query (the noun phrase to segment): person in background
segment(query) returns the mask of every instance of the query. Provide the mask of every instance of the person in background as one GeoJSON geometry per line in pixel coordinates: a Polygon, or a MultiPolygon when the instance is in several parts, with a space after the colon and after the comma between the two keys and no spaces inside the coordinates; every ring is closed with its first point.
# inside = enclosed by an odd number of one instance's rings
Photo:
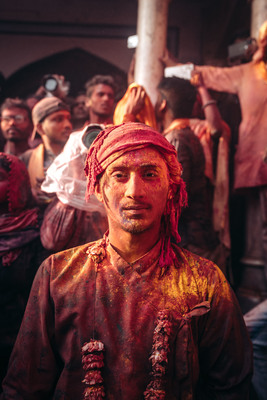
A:
{"type": "Polygon", "coordinates": [[[202,399],[246,400],[252,373],[252,353],[251,344],[238,303],[225,277],[218,267],[210,261],[179,247],[178,222],[182,207],[186,204],[186,193],[176,150],[160,133],[141,123],[127,123],[101,131],[90,147],[84,169],[88,179],[87,200],[93,193],[104,204],[108,217],[109,231],[102,239],[53,255],[43,262],[37,273],[20,330],[3,384],[2,400],[20,399],[35,400],[39,398],[99,399],[103,398],[128,400],[145,399],[202,399]]]}
{"type": "MultiPolygon", "coordinates": [[[[207,88],[222,92],[228,92],[237,95],[240,103],[242,118],[239,128],[238,142],[236,147],[234,165],[234,190],[244,198],[246,210],[245,248],[242,260],[243,265],[264,265],[265,287],[267,283],[267,237],[266,233],[267,215],[267,165],[264,160],[267,153],[267,93],[266,89],[267,79],[266,65],[267,61],[267,20],[260,27],[257,43],[257,51],[253,54],[252,61],[230,67],[201,66],[195,65],[194,70],[201,73],[204,83],[207,88]]],[[[165,66],[173,66],[178,63],[173,61],[166,52],[162,59],[165,66]]]]}
{"type": "Polygon", "coordinates": [[[31,111],[25,102],[21,99],[17,99],[7,98],[3,103],[0,110],[1,116],[1,129],[5,142],[3,150],[6,153],[14,155],[19,156],[26,151],[29,147],[29,140],[32,132],[33,126],[31,116],[31,111]]]}
{"type": "Polygon", "coordinates": [[[197,254],[210,259],[215,262],[222,268],[219,247],[219,242],[213,227],[212,220],[212,204],[208,190],[208,183],[205,174],[205,158],[202,146],[199,139],[194,133],[190,127],[190,119],[196,99],[196,91],[189,81],[181,78],[171,77],[173,78],[163,78],[158,85],[158,99],[155,107],[157,119],[162,125],[163,131],[162,133],[169,142],[176,148],[179,162],[181,163],[183,170],[182,177],[186,184],[188,196],[188,207],[184,209],[181,215],[179,227],[179,232],[182,238],[181,242],[181,246],[197,254]]]}
{"type": "Polygon", "coordinates": [[[1,382],[6,373],[8,362],[22,319],[28,298],[33,279],[40,264],[49,254],[41,245],[39,232],[41,223],[38,209],[33,207],[33,202],[28,173],[24,164],[15,156],[4,153],[0,153],[0,380],[1,382]]]}
{"type": "Polygon", "coordinates": [[[86,94],[81,92],[76,96],[71,105],[71,111],[73,130],[75,130],[82,129],[88,121],[88,109],[86,106],[87,99],[86,94]]]}
{"type": "Polygon", "coordinates": [[[67,141],[72,130],[71,117],[69,107],[61,100],[55,97],[46,97],[38,102],[34,107],[32,111],[32,117],[34,128],[32,138],[34,138],[35,132],[38,132],[42,139],[42,143],[34,149],[31,149],[24,153],[20,157],[27,167],[28,169],[33,195],[38,205],[45,208],[50,201],[52,199],[41,191],[41,184],[45,177],[45,173],[47,169],[56,157],[63,149],[64,146],[67,141]]]}
{"type": "Polygon", "coordinates": [[[89,111],[88,123],[95,124],[99,124],[108,125],[113,124],[113,116],[115,100],[115,82],[112,76],[106,75],[96,75],[90,80],[85,84],[87,100],[86,105],[89,111]]]}
{"type": "Polygon", "coordinates": [[[50,203],[45,211],[40,233],[42,243],[45,248],[53,252],[59,251],[87,243],[101,238],[108,228],[106,213],[103,204],[99,202],[93,195],[87,203],[85,199],[86,187],[86,179],[83,169],[88,149],[96,136],[105,127],[98,125],[89,125],[83,131],[73,132],[70,136],[63,150],[48,168],[45,179],[41,187],[42,191],[49,193],[56,193],[56,198],[50,203]]]}
{"type": "MultiPolygon", "coordinates": [[[[254,371],[252,381],[253,387],[257,395],[257,400],[265,400],[267,397],[267,299],[266,299],[260,303],[244,315],[244,319],[253,345],[253,349],[254,371]]],[[[254,400],[254,397],[251,398],[254,400]]]]}
{"type": "Polygon", "coordinates": [[[229,189],[230,185],[229,168],[229,158],[231,135],[230,127],[222,118],[216,100],[214,100],[204,84],[201,73],[194,71],[190,82],[197,88],[197,101],[193,110],[193,117],[189,121],[190,127],[198,137],[203,148],[205,159],[205,175],[207,179],[210,202],[212,203],[212,214],[213,226],[221,245],[222,265],[226,265],[224,271],[233,284],[233,275],[230,266],[230,253],[231,245],[229,221],[229,189]],[[200,110],[196,109],[200,106],[200,110]]]}
{"type": "Polygon", "coordinates": [[[149,97],[144,88],[140,85],[134,82],[135,83],[130,84],[121,100],[117,104],[114,113],[114,124],[118,125],[124,122],[140,122],[150,126],[156,129],[157,127],[157,123],[154,108],[151,102],[149,97]]]}

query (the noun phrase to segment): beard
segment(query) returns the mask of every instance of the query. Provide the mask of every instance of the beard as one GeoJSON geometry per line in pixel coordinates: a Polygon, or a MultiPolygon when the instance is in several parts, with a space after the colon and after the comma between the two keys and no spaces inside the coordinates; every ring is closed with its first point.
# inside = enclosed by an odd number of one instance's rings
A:
{"type": "Polygon", "coordinates": [[[124,224],[122,225],[122,229],[126,232],[133,234],[140,234],[149,229],[146,227],[141,226],[136,224],[128,223],[130,224],[124,224]]]}
{"type": "Polygon", "coordinates": [[[149,223],[145,222],[143,218],[129,218],[122,214],[124,213],[122,211],[121,216],[121,221],[120,225],[124,231],[135,235],[141,234],[151,229],[153,223],[149,223]]]}

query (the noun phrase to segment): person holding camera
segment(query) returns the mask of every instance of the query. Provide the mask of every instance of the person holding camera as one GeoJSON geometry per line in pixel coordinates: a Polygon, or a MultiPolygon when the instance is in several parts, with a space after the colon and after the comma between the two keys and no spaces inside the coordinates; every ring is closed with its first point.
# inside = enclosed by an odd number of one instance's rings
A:
{"type": "Polygon", "coordinates": [[[65,100],[69,92],[70,86],[70,82],[66,81],[64,75],[53,74],[49,74],[44,76],[42,80],[42,84],[41,88],[43,88],[45,93],[43,94],[47,97],[52,97],[52,96],[65,100]]]}

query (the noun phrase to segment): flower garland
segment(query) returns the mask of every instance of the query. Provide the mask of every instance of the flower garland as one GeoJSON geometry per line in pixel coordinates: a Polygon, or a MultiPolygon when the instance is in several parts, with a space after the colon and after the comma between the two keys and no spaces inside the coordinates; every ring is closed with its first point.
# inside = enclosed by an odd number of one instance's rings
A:
{"type": "MultiPolygon", "coordinates": [[[[166,379],[165,377],[168,364],[168,354],[170,350],[169,339],[172,327],[170,310],[165,309],[158,312],[157,319],[157,324],[154,330],[152,352],[150,359],[152,366],[151,379],[144,393],[144,400],[165,400],[166,396],[165,385],[166,387],[166,379]]],[[[103,342],[91,338],[90,341],[85,343],[82,348],[82,360],[83,368],[86,372],[83,382],[86,386],[83,396],[83,400],[101,400],[105,399],[104,382],[101,371],[104,366],[104,346],[103,342]]],[[[94,246],[87,251],[88,254],[96,264],[96,274],[97,272],[97,265],[105,258],[105,239],[100,241],[94,246]]]]}
{"type": "Polygon", "coordinates": [[[87,400],[89,399],[94,400],[101,400],[105,397],[105,393],[103,383],[103,378],[100,370],[104,367],[104,354],[103,356],[104,348],[104,344],[100,341],[91,339],[90,342],[85,343],[82,348],[82,360],[83,368],[86,372],[85,375],[85,379],[82,381],[85,383],[86,387],[84,391],[84,399],[87,400]]]}
{"type": "Polygon", "coordinates": [[[169,342],[169,338],[171,331],[170,310],[162,310],[158,312],[157,320],[157,324],[154,331],[153,337],[153,341],[152,354],[150,358],[152,365],[152,371],[151,375],[152,377],[144,393],[145,400],[164,400],[166,396],[165,388],[166,382],[165,376],[167,368],[168,362],[168,354],[170,350],[169,342]]]}
{"type": "MultiPolygon", "coordinates": [[[[82,350],[82,360],[83,368],[86,372],[85,373],[85,378],[82,383],[85,383],[86,387],[84,391],[84,400],[101,400],[105,397],[104,384],[103,386],[104,381],[102,375],[101,370],[104,366],[104,350],[105,350],[103,342],[93,339],[88,342],[84,343],[82,350]]],[[[105,239],[101,239],[93,246],[88,249],[87,253],[92,260],[95,264],[95,280],[96,280],[98,265],[102,262],[105,257],[106,253],[105,248],[105,239]]],[[[95,308],[94,306],[93,327],[93,333],[95,333],[95,308]]],[[[94,297],[96,298],[96,293],[94,293],[94,297]]]]}

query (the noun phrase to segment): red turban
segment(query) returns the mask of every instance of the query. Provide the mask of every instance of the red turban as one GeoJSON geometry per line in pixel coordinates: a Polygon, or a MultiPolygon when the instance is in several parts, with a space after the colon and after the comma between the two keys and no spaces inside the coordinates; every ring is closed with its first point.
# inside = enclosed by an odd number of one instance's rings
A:
{"type": "Polygon", "coordinates": [[[88,180],[86,198],[88,199],[94,192],[99,175],[114,161],[125,153],[131,151],[147,147],[154,147],[162,155],[166,162],[168,169],[170,178],[171,198],[167,200],[162,233],[164,237],[163,243],[164,247],[163,252],[165,254],[164,261],[165,267],[169,262],[171,257],[170,241],[172,237],[177,242],[181,241],[178,232],[178,221],[181,211],[182,206],[187,205],[187,196],[185,188],[185,184],[181,177],[182,169],[181,164],[178,162],[176,149],[158,132],[152,128],[141,123],[130,122],[119,125],[110,127],[100,132],[90,147],[87,156],[85,167],[85,173],[88,180]]]}

